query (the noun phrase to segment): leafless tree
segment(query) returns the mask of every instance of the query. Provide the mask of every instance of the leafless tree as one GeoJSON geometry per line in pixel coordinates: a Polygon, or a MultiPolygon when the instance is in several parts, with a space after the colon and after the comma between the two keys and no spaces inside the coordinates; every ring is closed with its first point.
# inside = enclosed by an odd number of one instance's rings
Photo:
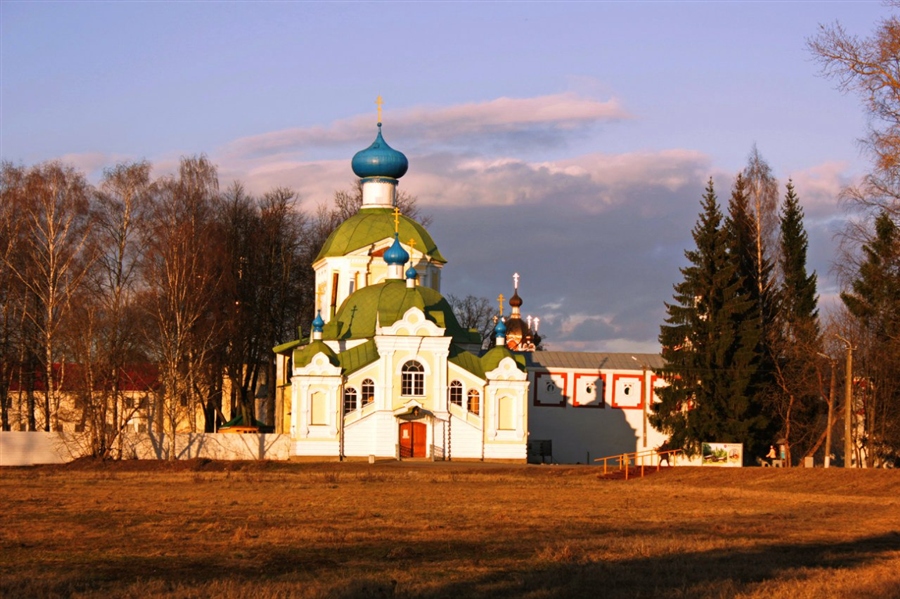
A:
{"type": "MultiPolygon", "coordinates": [[[[777,234],[779,222],[778,213],[778,185],[770,166],[760,154],[754,143],[743,173],[755,228],[757,261],[757,280],[761,285],[766,278],[760,270],[767,261],[771,263],[777,262],[776,257],[772,254],[777,252],[777,234]]],[[[760,289],[760,294],[764,293],[765,289],[760,289]]]]}
{"type": "Polygon", "coordinates": [[[220,326],[215,309],[215,300],[220,291],[223,270],[220,231],[215,215],[220,202],[216,169],[205,156],[182,158],[178,175],[161,181],[149,213],[149,224],[143,240],[146,245],[143,267],[144,280],[150,291],[151,301],[148,307],[154,325],[149,340],[160,366],[160,376],[163,389],[158,426],[169,435],[168,457],[175,460],[174,438],[180,427],[195,428],[197,410],[205,406],[209,394],[210,363],[220,326]]]}
{"type": "MultiPolygon", "coordinates": [[[[848,188],[844,193],[845,198],[858,207],[874,214],[884,208],[896,219],[900,216],[900,51],[900,18],[893,14],[880,20],[872,37],[862,38],[849,34],[839,23],[821,26],[818,35],[808,41],[808,47],[819,62],[826,77],[836,80],[841,91],[859,93],[870,118],[870,125],[867,137],[861,142],[873,157],[873,170],[861,185],[848,188]]],[[[900,0],[889,0],[886,5],[893,8],[900,8],[900,0]]]]}
{"type": "Polygon", "coordinates": [[[468,295],[463,299],[449,293],[446,298],[459,322],[464,328],[477,330],[481,337],[483,342],[491,336],[495,323],[495,304],[487,298],[468,295]]]}
{"type": "Polygon", "coordinates": [[[154,188],[150,177],[151,165],[147,162],[119,164],[105,171],[94,205],[94,233],[92,237],[97,257],[88,280],[89,292],[80,306],[81,315],[78,322],[85,326],[73,327],[77,337],[85,396],[83,418],[91,435],[91,448],[95,455],[106,458],[115,447],[126,424],[135,413],[134,402],[125,397],[123,388],[135,366],[149,360],[141,351],[140,311],[136,301],[140,281],[137,267],[143,251],[141,231],[147,224],[147,212],[154,188]]]}
{"type": "Polygon", "coordinates": [[[61,325],[71,307],[71,301],[82,282],[92,259],[86,249],[91,228],[89,204],[90,189],[82,174],[57,162],[50,162],[30,168],[22,179],[23,206],[19,216],[27,233],[20,238],[25,257],[21,264],[7,262],[8,267],[19,281],[35,299],[37,309],[26,311],[28,318],[37,330],[40,340],[44,394],[43,414],[45,431],[59,428],[59,398],[58,388],[65,376],[65,360],[55,363],[60,358],[58,345],[61,325]]]}

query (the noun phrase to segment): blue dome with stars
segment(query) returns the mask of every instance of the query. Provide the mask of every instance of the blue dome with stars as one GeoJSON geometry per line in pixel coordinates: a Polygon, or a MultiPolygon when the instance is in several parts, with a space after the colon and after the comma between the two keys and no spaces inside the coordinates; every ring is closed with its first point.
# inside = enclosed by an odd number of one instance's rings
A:
{"type": "Polygon", "coordinates": [[[408,159],[404,154],[391,148],[383,139],[381,131],[381,123],[378,123],[378,132],[375,140],[369,147],[356,153],[353,158],[351,164],[353,172],[360,178],[377,177],[384,177],[399,179],[408,171],[408,159]]]}

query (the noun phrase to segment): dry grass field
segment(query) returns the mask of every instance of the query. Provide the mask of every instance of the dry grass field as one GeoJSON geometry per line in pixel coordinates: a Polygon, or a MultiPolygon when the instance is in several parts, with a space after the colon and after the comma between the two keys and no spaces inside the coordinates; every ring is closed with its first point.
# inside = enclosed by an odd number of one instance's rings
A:
{"type": "Polygon", "coordinates": [[[524,597],[745,597],[797,599],[827,597],[881,598],[900,597],[900,471],[844,470],[671,468],[639,480],[600,478],[598,468],[444,463],[226,463],[191,461],[172,464],[129,462],[0,470],[0,597],[215,597],[267,599],[285,597],[524,597]]]}

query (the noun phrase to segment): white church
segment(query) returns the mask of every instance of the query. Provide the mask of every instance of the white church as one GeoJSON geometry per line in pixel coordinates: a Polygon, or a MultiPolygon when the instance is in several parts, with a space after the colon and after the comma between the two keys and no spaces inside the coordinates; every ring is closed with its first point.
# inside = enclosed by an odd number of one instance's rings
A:
{"type": "Polygon", "coordinates": [[[517,274],[507,314],[499,314],[492,347],[484,351],[479,333],[461,328],[450,306],[440,293],[442,268],[447,264],[427,230],[396,208],[397,184],[408,168],[408,159],[383,141],[380,121],[374,143],[354,156],[350,166],[363,185],[361,210],[339,226],[324,243],[314,264],[318,306],[309,337],[278,345],[276,431],[291,435],[291,456],[298,459],[411,459],[573,463],[589,463],[597,457],[654,449],[665,441],[665,436],[648,424],[649,405],[657,399],[653,390],[662,383],[653,372],[663,364],[660,355],[534,351],[539,340],[530,319],[521,319],[517,274]]]}

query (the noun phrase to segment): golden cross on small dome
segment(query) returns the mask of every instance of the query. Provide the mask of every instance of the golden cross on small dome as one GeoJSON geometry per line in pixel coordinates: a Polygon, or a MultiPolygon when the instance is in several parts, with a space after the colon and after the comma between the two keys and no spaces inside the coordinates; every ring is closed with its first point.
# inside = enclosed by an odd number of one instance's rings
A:
{"type": "Polygon", "coordinates": [[[503,293],[499,294],[497,300],[499,304],[499,311],[502,316],[503,313],[503,309],[504,311],[503,304],[504,299],[503,293]]]}
{"type": "Polygon", "coordinates": [[[399,233],[399,225],[400,211],[399,207],[395,207],[393,213],[394,215],[395,233],[399,233]]]}
{"type": "Polygon", "coordinates": [[[379,125],[382,121],[382,110],[383,100],[381,96],[379,95],[376,99],[378,121],[379,125]]]}
{"type": "Polygon", "coordinates": [[[324,282],[318,286],[315,294],[316,296],[316,305],[317,309],[320,309],[321,299],[324,294],[325,286],[324,282]]]}
{"type": "Polygon", "coordinates": [[[416,244],[416,242],[414,238],[410,238],[410,239],[408,243],[411,249],[414,249],[416,244]]]}

